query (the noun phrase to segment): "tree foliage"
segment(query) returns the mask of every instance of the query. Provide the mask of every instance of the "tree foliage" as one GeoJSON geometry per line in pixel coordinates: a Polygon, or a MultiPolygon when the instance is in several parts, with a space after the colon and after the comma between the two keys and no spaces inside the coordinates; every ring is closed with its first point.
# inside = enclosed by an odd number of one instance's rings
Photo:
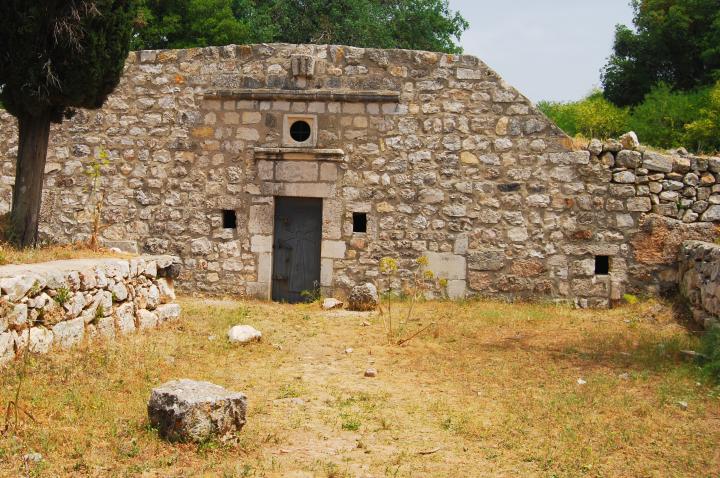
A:
{"type": "Polygon", "coordinates": [[[624,25],[618,25],[615,32],[614,51],[603,71],[602,78],[605,96],[618,106],[638,105],[657,83],[663,82],[674,90],[687,91],[711,84],[720,77],[720,0],[631,0],[634,11],[634,30],[624,25]]]}
{"type": "Polygon", "coordinates": [[[99,108],[118,84],[129,49],[133,21],[135,17],[134,0],[4,0],[0,5],[0,100],[6,109],[18,119],[19,139],[11,217],[11,236],[21,247],[36,244],[44,170],[51,122],[59,122],[72,113],[73,108],[99,108]]]}
{"type": "Polygon", "coordinates": [[[54,121],[60,121],[70,108],[99,108],[118,83],[127,55],[134,13],[131,0],[4,0],[0,5],[0,100],[8,111],[15,116],[27,115],[32,116],[51,115],[54,121]]]}
{"type": "Polygon", "coordinates": [[[140,0],[141,4],[135,24],[135,34],[132,47],[138,49],[181,48],[215,45],[269,42],[346,44],[363,47],[419,49],[448,52],[459,52],[460,48],[455,42],[469,25],[459,13],[451,11],[446,0],[140,0]]]}

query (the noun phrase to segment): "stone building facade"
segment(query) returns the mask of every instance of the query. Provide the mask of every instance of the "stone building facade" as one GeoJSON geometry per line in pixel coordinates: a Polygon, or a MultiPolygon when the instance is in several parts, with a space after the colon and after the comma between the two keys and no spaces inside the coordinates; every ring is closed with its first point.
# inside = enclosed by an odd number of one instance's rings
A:
{"type": "MultiPolygon", "coordinates": [[[[545,297],[573,300],[581,305],[604,306],[631,290],[653,292],[676,282],[675,250],[652,253],[685,237],[707,239],[720,215],[719,159],[670,157],[643,151],[630,137],[623,144],[592,142],[588,149],[574,150],[571,141],[524,97],[475,57],[415,51],[367,49],[324,45],[261,44],[198,49],[131,52],[120,86],[100,111],[83,111],[53,130],[46,173],[41,232],[45,239],[66,242],[81,240],[90,233],[92,195],[83,171],[90,159],[105,150],[111,156],[103,177],[103,237],[107,245],[148,253],[180,255],[184,273],[177,286],[190,290],[271,298],[275,295],[274,280],[291,283],[305,273],[326,293],[342,296],[355,284],[374,280],[382,256],[396,257],[405,269],[420,255],[428,256],[431,269],[448,280],[449,296],[545,297]],[[303,262],[283,265],[290,241],[302,249],[303,262]]],[[[15,121],[5,113],[0,116],[0,210],[9,208],[17,143],[15,121]]]]}

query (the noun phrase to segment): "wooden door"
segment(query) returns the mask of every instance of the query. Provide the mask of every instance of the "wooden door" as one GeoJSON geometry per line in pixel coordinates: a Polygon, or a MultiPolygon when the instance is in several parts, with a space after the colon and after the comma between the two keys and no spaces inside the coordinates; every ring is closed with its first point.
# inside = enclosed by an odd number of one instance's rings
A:
{"type": "Polygon", "coordinates": [[[272,300],[293,303],[306,301],[319,290],[320,276],[320,262],[322,227],[322,199],[306,198],[276,197],[275,202],[273,254],[272,300]]]}

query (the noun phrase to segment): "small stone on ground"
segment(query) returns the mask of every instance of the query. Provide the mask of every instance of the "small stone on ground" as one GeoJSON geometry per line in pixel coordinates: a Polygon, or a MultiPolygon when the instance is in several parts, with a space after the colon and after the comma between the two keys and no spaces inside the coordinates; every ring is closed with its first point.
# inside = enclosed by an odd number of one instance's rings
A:
{"type": "Polygon", "coordinates": [[[333,298],[325,298],[322,304],[322,308],[326,310],[339,309],[343,307],[343,302],[337,299],[333,298]]]}
{"type": "Polygon", "coordinates": [[[228,338],[231,343],[246,343],[261,340],[262,333],[253,327],[248,325],[237,325],[232,327],[228,333],[228,338]]]}
{"type": "Polygon", "coordinates": [[[364,374],[365,377],[377,377],[378,372],[377,369],[373,368],[367,368],[364,374]]]}

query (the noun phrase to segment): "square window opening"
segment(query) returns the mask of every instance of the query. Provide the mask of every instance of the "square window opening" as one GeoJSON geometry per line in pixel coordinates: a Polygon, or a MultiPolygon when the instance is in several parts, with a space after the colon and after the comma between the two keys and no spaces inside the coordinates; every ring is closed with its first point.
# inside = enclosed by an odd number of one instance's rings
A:
{"type": "Polygon", "coordinates": [[[367,214],[365,213],[353,212],[353,233],[367,233],[367,214]]]}
{"type": "Polygon", "coordinates": [[[223,228],[228,229],[237,229],[237,216],[235,210],[223,210],[222,212],[223,228]]]}
{"type": "Polygon", "coordinates": [[[595,256],[595,275],[608,275],[610,268],[610,260],[609,256],[595,256]]]}

